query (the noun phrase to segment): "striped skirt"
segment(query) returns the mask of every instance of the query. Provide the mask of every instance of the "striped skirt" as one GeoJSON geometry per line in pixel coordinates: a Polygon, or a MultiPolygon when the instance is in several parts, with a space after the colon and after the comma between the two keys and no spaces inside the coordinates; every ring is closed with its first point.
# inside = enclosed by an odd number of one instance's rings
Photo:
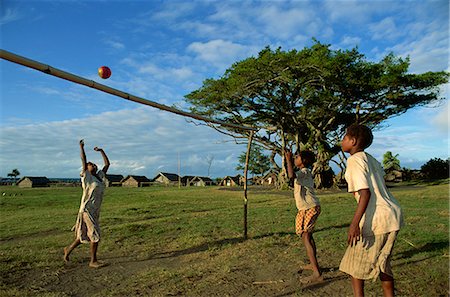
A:
{"type": "Polygon", "coordinates": [[[353,246],[349,245],[341,261],[339,269],[355,278],[364,280],[371,279],[376,279],[379,275],[382,272],[393,277],[390,261],[394,244],[397,236],[398,231],[372,236],[365,236],[353,246]]]}

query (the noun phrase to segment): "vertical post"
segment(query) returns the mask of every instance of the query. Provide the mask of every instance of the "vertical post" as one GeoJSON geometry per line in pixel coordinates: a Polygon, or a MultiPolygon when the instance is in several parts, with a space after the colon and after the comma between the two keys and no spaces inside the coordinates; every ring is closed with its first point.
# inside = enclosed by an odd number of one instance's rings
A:
{"type": "Polygon", "coordinates": [[[245,239],[246,241],[248,232],[246,231],[248,230],[247,225],[247,208],[248,204],[247,189],[247,176],[250,153],[252,141],[253,139],[254,131],[250,131],[250,133],[248,139],[248,144],[247,148],[245,165],[244,170],[244,221],[244,241],[245,239]]]}
{"type": "Polygon", "coordinates": [[[180,157],[180,153],[178,150],[178,187],[181,188],[181,182],[180,169],[181,165],[180,162],[181,164],[180,157]]]}

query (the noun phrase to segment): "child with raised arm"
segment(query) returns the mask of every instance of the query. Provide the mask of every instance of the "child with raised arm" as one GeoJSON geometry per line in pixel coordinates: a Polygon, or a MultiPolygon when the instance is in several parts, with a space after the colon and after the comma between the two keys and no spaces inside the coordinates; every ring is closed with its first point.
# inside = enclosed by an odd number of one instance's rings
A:
{"type": "Polygon", "coordinates": [[[90,243],[90,255],[91,257],[89,267],[96,268],[103,266],[97,259],[97,254],[98,244],[100,240],[100,230],[99,221],[100,209],[104,194],[106,173],[110,165],[109,160],[102,148],[95,147],[94,150],[101,153],[104,163],[103,170],[97,171],[97,167],[94,163],[86,161],[86,156],[84,148],[84,141],[80,140],[79,144],[80,144],[82,167],[81,178],[83,193],[81,199],[81,203],[75,227],[75,240],[68,246],[64,248],[64,261],[68,262],[70,253],[79,245],[82,243],[90,243]]]}
{"type": "Polygon", "coordinates": [[[301,268],[303,269],[312,270],[313,274],[307,278],[300,280],[304,283],[310,283],[323,281],[316,254],[316,247],[313,234],[315,223],[321,211],[319,200],[315,194],[313,177],[310,168],[315,161],[315,156],[313,152],[309,151],[301,151],[292,158],[292,152],[287,149],[285,153],[288,175],[290,180],[294,182],[294,196],[298,212],[296,216],[295,223],[296,234],[301,236],[304,245],[310,262],[311,263],[301,268]],[[299,169],[296,174],[293,164],[299,169]]]}
{"type": "Polygon", "coordinates": [[[351,155],[347,161],[347,168],[345,174],[345,178],[348,184],[348,192],[353,193],[357,203],[357,207],[348,231],[348,246],[340,265],[339,269],[351,276],[351,282],[354,296],[364,296],[364,281],[368,279],[374,279],[378,277],[381,281],[384,296],[394,296],[394,280],[390,263],[393,247],[399,230],[402,224],[402,213],[400,205],[388,190],[384,181],[384,172],[379,162],[364,150],[371,145],[373,138],[371,130],[364,125],[354,124],[348,127],[341,144],[343,151],[351,155]]]}

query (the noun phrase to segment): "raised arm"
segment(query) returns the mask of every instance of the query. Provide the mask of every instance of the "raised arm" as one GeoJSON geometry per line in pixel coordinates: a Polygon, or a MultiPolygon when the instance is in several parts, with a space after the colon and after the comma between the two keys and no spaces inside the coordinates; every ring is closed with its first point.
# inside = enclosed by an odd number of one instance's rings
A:
{"type": "Polygon", "coordinates": [[[296,176],[293,167],[293,159],[292,152],[289,150],[285,150],[285,156],[287,168],[287,171],[289,179],[294,179],[296,176]]]}
{"type": "Polygon", "coordinates": [[[84,173],[87,169],[87,164],[86,155],[84,149],[84,140],[80,140],[79,142],[80,148],[80,152],[82,165],[83,171],[84,173]]]}
{"type": "Polygon", "coordinates": [[[102,155],[104,163],[104,167],[103,167],[102,171],[106,174],[109,168],[110,164],[110,162],[108,158],[103,149],[96,147],[95,146],[94,150],[100,152],[102,155]]]}

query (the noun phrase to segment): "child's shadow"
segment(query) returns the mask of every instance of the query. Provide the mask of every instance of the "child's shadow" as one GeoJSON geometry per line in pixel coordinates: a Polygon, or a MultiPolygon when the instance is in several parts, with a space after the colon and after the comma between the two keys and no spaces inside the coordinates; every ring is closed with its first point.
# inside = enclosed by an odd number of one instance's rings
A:
{"type": "MultiPolygon", "coordinates": [[[[424,253],[428,253],[436,251],[445,249],[447,252],[449,248],[449,242],[447,241],[443,241],[439,242],[433,242],[427,243],[421,247],[415,248],[397,254],[392,258],[396,260],[410,258],[417,254],[424,253]]],[[[431,256],[426,259],[433,257],[431,256]]]]}

